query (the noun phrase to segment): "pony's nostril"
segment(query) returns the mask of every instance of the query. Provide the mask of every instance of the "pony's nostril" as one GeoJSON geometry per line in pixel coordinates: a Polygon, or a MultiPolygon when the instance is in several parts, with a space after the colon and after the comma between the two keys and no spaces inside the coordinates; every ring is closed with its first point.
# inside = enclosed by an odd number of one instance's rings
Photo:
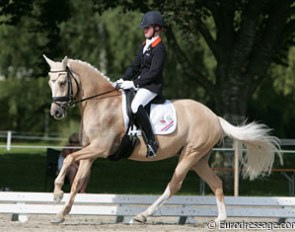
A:
{"type": "Polygon", "coordinates": [[[63,112],[59,111],[61,110],[56,110],[54,113],[54,118],[57,119],[61,119],[63,116],[63,112]]]}
{"type": "Polygon", "coordinates": [[[50,112],[51,116],[55,118],[56,119],[62,119],[66,116],[66,112],[61,106],[54,103],[51,106],[50,112]]]}

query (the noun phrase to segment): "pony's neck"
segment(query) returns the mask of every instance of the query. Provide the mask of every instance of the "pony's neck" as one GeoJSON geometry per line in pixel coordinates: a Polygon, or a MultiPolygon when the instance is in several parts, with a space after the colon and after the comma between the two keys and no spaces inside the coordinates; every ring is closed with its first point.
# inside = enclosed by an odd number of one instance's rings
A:
{"type": "Polygon", "coordinates": [[[114,89],[111,82],[110,82],[108,77],[107,77],[102,73],[98,70],[89,64],[88,63],[76,60],[70,60],[70,65],[74,73],[76,73],[79,77],[79,85],[80,85],[79,89],[78,98],[81,99],[93,96],[99,94],[103,94],[103,93],[114,89]]]}

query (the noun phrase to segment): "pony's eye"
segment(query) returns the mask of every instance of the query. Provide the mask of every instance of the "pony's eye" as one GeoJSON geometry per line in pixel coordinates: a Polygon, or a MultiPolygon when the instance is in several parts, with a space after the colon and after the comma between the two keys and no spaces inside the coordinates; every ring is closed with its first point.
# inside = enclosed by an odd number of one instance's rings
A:
{"type": "Polygon", "coordinates": [[[61,81],[60,83],[59,81],[59,86],[62,87],[64,87],[66,85],[66,81],[61,81]]]}

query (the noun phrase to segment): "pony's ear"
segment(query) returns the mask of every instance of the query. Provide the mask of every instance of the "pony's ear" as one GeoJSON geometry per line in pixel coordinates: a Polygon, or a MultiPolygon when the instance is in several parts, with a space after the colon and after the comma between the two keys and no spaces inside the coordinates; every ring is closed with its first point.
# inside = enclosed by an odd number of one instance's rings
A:
{"type": "Polygon", "coordinates": [[[66,55],[62,61],[63,68],[66,69],[68,63],[68,59],[66,55]]]}
{"type": "Polygon", "coordinates": [[[43,54],[43,56],[46,61],[51,68],[53,66],[55,62],[47,57],[45,57],[47,56],[43,54]]]}

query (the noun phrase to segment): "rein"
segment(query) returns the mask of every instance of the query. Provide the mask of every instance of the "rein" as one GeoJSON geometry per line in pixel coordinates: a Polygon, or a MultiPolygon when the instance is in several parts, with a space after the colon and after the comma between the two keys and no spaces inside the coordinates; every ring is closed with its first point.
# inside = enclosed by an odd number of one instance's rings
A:
{"type": "Polygon", "coordinates": [[[78,100],[76,100],[72,101],[73,106],[74,105],[78,103],[80,103],[84,101],[88,100],[101,96],[105,95],[114,91],[116,91],[116,89],[114,89],[98,94],[85,98],[78,100]]]}
{"type": "Polygon", "coordinates": [[[105,95],[112,92],[116,91],[118,89],[113,89],[108,91],[97,94],[89,97],[83,98],[79,100],[75,100],[73,90],[72,82],[72,78],[74,79],[78,90],[77,89],[77,93],[79,91],[79,87],[78,82],[74,76],[72,72],[68,66],[67,66],[65,70],[54,71],[50,71],[50,72],[55,73],[62,72],[66,72],[67,74],[67,79],[68,87],[67,96],[64,96],[52,97],[52,102],[63,108],[71,107],[75,107],[77,103],[79,103],[101,96],[105,95]],[[62,102],[63,104],[59,103],[62,102]]]}

